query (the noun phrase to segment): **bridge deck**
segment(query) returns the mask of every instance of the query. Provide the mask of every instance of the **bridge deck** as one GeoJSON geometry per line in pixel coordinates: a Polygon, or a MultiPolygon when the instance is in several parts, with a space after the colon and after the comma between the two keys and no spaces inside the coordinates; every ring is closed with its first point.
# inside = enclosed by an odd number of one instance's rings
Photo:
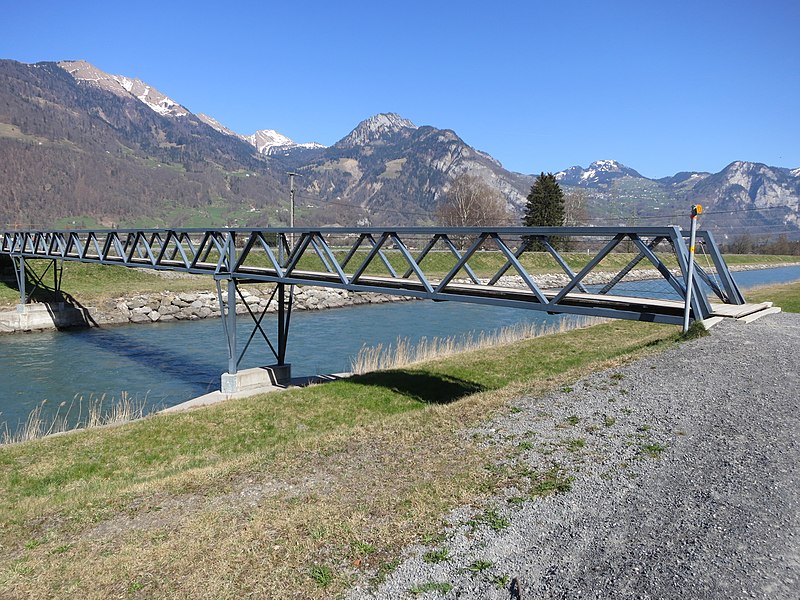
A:
{"type": "Polygon", "coordinates": [[[741,319],[752,314],[772,308],[773,302],[763,302],[761,303],[748,303],[741,305],[735,305],[712,303],[712,316],[717,316],[737,319],[741,319]]]}

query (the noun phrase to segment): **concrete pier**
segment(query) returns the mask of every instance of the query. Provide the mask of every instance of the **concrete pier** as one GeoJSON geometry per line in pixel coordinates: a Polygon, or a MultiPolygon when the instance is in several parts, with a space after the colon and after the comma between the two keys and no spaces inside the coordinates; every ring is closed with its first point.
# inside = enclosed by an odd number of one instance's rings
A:
{"type": "Polygon", "coordinates": [[[285,364],[283,365],[273,365],[241,370],[234,374],[227,373],[223,373],[221,377],[221,392],[225,394],[237,393],[239,392],[262,388],[269,386],[278,387],[284,387],[288,385],[291,379],[291,364],[285,364]]]}

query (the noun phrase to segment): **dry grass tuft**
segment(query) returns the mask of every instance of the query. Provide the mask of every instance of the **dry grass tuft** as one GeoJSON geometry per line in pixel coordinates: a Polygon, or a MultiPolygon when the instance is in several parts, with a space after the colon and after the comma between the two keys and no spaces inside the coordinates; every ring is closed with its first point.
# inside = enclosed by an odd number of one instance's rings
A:
{"type": "Polygon", "coordinates": [[[87,399],[77,394],[69,404],[65,401],[60,403],[55,414],[51,416],[45,416],[44,411],[46,400],[38,404],[31,412],[24,423],[13,432],[10,431],[7,423],[3,423],[0,433],[0,445],[5,445],[26,442],[57,434],[84,429],[127,423],[143,417],[147,399],[130,398],[129,393],[123,392],[119,400],[112,397],[108,399],[105,394],[99,397],[91,396],[87,399]]]}
{"type": "Polygon", "coordinates": [[[363,346],[351,364],[351,371],[356,374],[360,374],[382,370],[393,369],[433,360],[449,357],[459,354],[487,349],[510,344],[520,341],[597,325],[608,320],[595,317],[585,317],[573,319],[562,319],[553,324],[526,323],[504,328],[494,333],[481,332],[476,336],[455,336],[444,338],[423,338],[415,346],[406,338],[398,338],[394,345],[363,346]]]}

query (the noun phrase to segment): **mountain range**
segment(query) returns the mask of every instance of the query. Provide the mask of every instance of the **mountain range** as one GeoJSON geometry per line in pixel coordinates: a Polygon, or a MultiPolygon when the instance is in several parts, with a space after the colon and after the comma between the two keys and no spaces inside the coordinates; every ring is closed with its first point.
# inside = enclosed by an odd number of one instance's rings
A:
{"type": "MultiPolygon", "coordinates": [[[[417,125],[395,113],[384,113],[367,118],[329,148],[314,142],[298,143],[271,128],[240,135],[210,116],[194,113],[145,82],[121,75],[110,75],[82,60],[27,64],[0,59],[0,224],[59,227],[96,226],[274,226],[287,224],[288,171],[297,173],[297,225],[430,225],[453,177],[465,173],[476,176],[501,193],[514,213],[521,214],[535,175],[509,172],[493,157],[470,146],[452,130],[417,125]]],[[[649,179],[615,160],[598,160],[585,168],[575,165],[555,174],[566,193],[585,205],[581,224],[686,224],[689,205],[702,202],[706,209],[703,225],[725,236],[782,232],[799,239],[800,171],[737,160],[718,173],[685,172],[661,179],[649,179]]]]}

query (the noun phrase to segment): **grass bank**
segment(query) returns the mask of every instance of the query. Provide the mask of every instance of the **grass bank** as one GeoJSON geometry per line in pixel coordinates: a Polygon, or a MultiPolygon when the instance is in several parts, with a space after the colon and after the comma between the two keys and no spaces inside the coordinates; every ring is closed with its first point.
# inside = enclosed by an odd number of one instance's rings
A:
{"type": "MultiPolygon", "coordinates": [[[[11,597],[58,597],[77,593],[89,598],[126,597],[239,598],[245,596],[323,598],[334,596],[358,578],[378,577],[392,569],[403,545],[436,534],[443,514],[456,505],[475,503],[507,483],[508,474],[493,468],[496,450],[481,448],[460,435],[464,428],[506,409],[508,399],[563,385],[589,371],[674,343],[675,327],[617,322],[389,371],[362,375],[346,381],[243,400],[185,414],[152,416],[130,425],[74,433],[0,448],[0,587],[11,597]]],[[[560,490],[552,472],[525,475],[530,490],[560,490]]]]}
{"type": "MultiPolygon", "coordinates": [[[[210,290],[214,288],[213,282],[208,276],[196,276],[169,278],[159,275],[152,271],[115,266],[64,262],[62,289],[85,306],[113,297],[131,296],[141,293],[155,293],[167,290],[175,292],[187,291],[210,290]]],[[[752,255],[725,255],[730,266],[800,263],[800,256],[752,255]]],[[[521,257],[521,262],[531,274],[562,273],[560,267],[548,253],[528,252],[521,257]]],[[[505,264],[505,257],[498,252],[478,252],[469,264],[478,276],[491,276],[505,264]]],[[[430,253],[423,263],[426,273],[433,278],[445,276],[455,263],[454,257],[447,252],[430,253]]],[[[634,255],[627,253],[612,253],[600,265],[598,270],[617,271],[626,265],[634,255]]],[[[19,294],[12,284],[0,282],[0,306],[16,304],[19,300],[19,294]]],[[[563,255],[572,269],[578,270],[584,266],[591,257],[579,252],[568,252],[563,255]]],[[[387,251],[387,256],[395,269],[405,271],[407,264],[398,252],[387,251]]],[[[301,269],[323,269],[316,256],[307,256],[299,265],[301,269]]],[[[41,274],[48,268],[48,261],[32,260],[28,263],[34,271],[41,274]]],[[[379,260],[367,272],[382,275],[387,272],[379,260]]],[[[366,256],[366,252],[360,252],[352,260],[351,265],[355,265],[366,256]]],[[[676,268],[676,262],[667,260],[667,267],[676,268]]],[[[651,264],[642,262],[640,268],[649,268],[651,264]]],[[[49,284],[52,280],[52,272],[45,279],[49,284]]],[[[265,255],[260,262],[265,266],[267,262],[265,255]]]]}
{"type": "Polygon", "coordinates": [[[747,290],[746,298],[750,302],[755,302],[772,301],[775,306],[781,307],[783,311],[796,313],[800,312],[800,282],[793,282],[795,283],[764,286],[747,290]]]}

